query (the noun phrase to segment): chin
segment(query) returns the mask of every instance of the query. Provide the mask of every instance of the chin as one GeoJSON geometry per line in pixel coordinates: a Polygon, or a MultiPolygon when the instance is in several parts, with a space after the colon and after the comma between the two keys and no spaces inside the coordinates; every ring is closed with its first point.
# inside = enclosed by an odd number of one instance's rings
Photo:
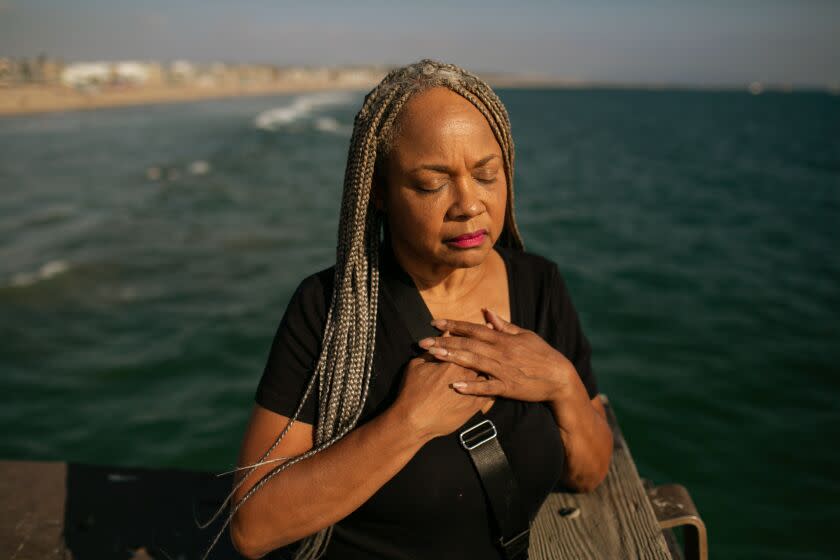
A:
{"type": "Polygon", "coordinates": [[[445,246],[446,253],[442,256],[447,265],[458,268],[470,268],[480,265],[487,257],[492,247],[489,243],[484,246],[468,249],[455,249],[445,246]]]}

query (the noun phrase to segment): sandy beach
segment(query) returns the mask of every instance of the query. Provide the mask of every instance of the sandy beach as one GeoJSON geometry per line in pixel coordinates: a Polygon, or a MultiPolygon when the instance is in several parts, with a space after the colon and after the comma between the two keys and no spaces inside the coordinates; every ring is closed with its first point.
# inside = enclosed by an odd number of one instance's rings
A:
{"type": "MultiPolygon", "coordinates": [[[[172,85],[138,86],[108,85],[86,91],[56,84],[0,85],[0,116],[8,116],[74,110],[82,110],[122,106],[183,102],[206,99],[318,91],[369,90],[383,77],[379,74],[375,79],[327,80],[320,78],[281,80],[249,84],[208,84],[192,83],[172,85]]],[[[517,74],[481,74],[492,87],[562,87],[569,88],[582,87],[590,84],[573,80],[565,80],[539,75],[517,74]]]]}
{"type": "Polygon", "coordinates": [[[203,87],[198,85],[161,86],[153,87],[111,87],[89,92],[84,92],[61,86],[43,86],[31,85],[0,88],[0,116],[7,116],[37,113],[104,108],[108,107],[168,103],[228,97],[265,95],[326,90],[348,90],[370,88],[376,83],[365,84],[357,82],[349,84],[311,80],[313,81],[275,82],[265,84],[203,87]]]}

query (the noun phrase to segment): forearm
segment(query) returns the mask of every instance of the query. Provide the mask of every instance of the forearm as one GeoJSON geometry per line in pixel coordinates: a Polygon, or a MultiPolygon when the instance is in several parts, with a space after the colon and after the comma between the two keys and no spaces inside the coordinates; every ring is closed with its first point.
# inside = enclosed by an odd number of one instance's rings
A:
{"type": "Polygon", "coordinates": [[[613,443],[613,435],[604,415],[590,401],[585,388],[575,373],[573,383],[569,384],[562,393],[550,401],[550,405],[564,443],[566,458],[565,468],[562,479],[564,484],[573,489],[586,492],[593,490],[603,481],[608,471],[612,455],[613,443]]]}
{"type": "Polygon", "coordinates": [[[406,425],[398,411],[392,407],[379,416],[353,430],[334,445],[292,466],[271,478],[244,503],[233,520],[232,531],[239,531],[238,541],[245,544],[249,556],[256,557],[318,531],[342,519],[355,510],[404,467],[430,437],[413,433],[406,425]]]}

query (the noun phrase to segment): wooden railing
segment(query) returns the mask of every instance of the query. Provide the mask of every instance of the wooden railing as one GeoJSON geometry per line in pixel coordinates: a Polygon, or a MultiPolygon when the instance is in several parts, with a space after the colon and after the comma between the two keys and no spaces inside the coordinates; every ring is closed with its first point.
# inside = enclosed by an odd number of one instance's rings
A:
{"type": "Polygon", "coordinates": [[[613,459],[606,479],[595,491],[585,494],[560,492],[550,494],[538,514],[531,531],[531,560],[568,559],[658,559],[685,558],[689,560],[707,560],[705,528],[687,491],[681,485],[652,486],[641,479],[608,399],[602,396],[608,419],[614,435],[613,459]],[[683,525],[690,527],[684,532],[685,554],[678,546],[670,530],[683,525]]]}
{"type": "MultiPolygon", "coordinates": [[[[114,558],[140,560],[174,558],[199,559],[223,520],[201,531],[193,520],[207,520],[230,490],[231,479],[204,472],[97,466],[62,462],[0,461],[0,557],[18,560],[76,560],[114,558]]],[[[531,529],[531,560],[576,559],[608,560],[617,559],[668,559],[707,560],[706,530],[686,490],[677,484],[655,487],[642,482],[607,398],[603,398],[615,439],[613,458],[608,477],[595,491],[586,494],[557,492],[548,496],[531,529]],[[684,533],[685,551],[680,550],[670,530],[682,525],[687,528],[684,533]]],[[[222,538],[210,554],[211,559],[240,558],[227,538],[222,538]]]]}

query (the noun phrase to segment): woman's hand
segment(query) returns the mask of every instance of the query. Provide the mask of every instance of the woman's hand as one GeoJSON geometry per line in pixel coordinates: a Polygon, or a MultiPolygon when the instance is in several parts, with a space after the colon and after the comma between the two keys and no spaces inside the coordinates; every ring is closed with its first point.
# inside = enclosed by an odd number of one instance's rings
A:
{"type": "Polygon", "coordinates": [[[562,479],[566,486],[580,491],[589,491],[597,487],[606,476],[612,456],[613,440],[602,403],[597,396],[590,400],[573,364],[535,333],[503,320],[491,311],[484,309],[487,325],[449,320],[432,322],[434,326],[455,336],[424,339],[418,343],[439,360],[490,375],[489,379],[464,379],[452,384],[463,395],[496,395],[518,400],[536,402],[548,402],[564,443],[566,454],[565,468],[562,479]]]}
{"type": "Polygon", "coordinates": [[[427,354],[410,360],[406,366],[399,394],[393,406],[400,408],[400,415],[423,437],[432,438],[449,434],[461,426],[479,410],[492,402],[491,397],[464,395],[453,390],[453,383],[465,380],[474,380],[480,377],[477,373],[453,363],[442,363],[427,354]]]}
{"type": "Polygon", "coordinates": [[[452,320],[438,320],[431,323],[438,329],[449,332],[453,336],[422,339],[418,344],[438,359],[490,375],[488,379],[463,378],[452,385],[462,394],[479,395],[496,395],[518,400],[534,402],[562,400],[570,385],[579,379],[573,364],[561,353],[532,331],[517,326],[502,319],[492,311],[483,309],[488,325],[452,320]]]}

